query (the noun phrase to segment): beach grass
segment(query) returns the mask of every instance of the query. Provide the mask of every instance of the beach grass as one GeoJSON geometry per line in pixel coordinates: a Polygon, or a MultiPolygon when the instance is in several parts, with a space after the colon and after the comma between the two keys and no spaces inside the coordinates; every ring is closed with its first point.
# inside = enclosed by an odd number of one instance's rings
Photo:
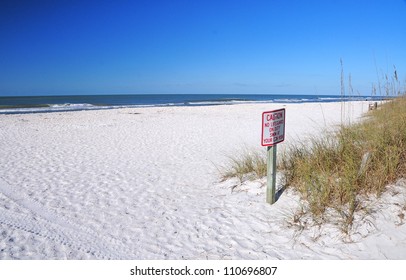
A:
{"type": "MultiPolygon", "coordinates": [[[[371,194],[380,195],[388,184],[395,182],[399,178],[406,177],[406,97],[402,96],[385,102],[375,110],[369,111],[364,121],[352,124],[348,123],[340,125],[336,131],[324,134],[310,139],[310,143],[302,144],[292,144],[279,155],[278,170],[284,172],[286,185],[298,191],[308,206],[308,212],[317,220],[323,220],[327,209],[333,209],[339,212],[342,218],[341,224],[344,232],[348,232],[352,224],[355,212],[362,209],[361,196],[371,194]]],[[[230,158],[231,162],[228,171],[223,173],[223,178],[236,177],[243,179],[246,173],[258,178],[266,176],[266,159],[259,153],[246,151],[242,156],[230,158]]]]}
{"type": "Polygon", "coordinates": [[[361,195],[368,194],[380,195],[388,184],[406,176],[406,97],[399,97],[382,105],[378,110],[370,111],[366,120],[360,123],[349,125],[342,125],[337,132],[324,135],[318,138],[313,138],[310,145],[293,145],[283,154],[280,166],[285,172],[287,185],[294,187],[308,203],[310,212],[317,217],[322,216],[328,208],[334,208],[344,215],[344,225],[351,226],[355,210],[360,210],[361,204],[359,200],[361,195]]]}
{"type": "MultiPolygon", "coordinates": [[[[406,177],[406,87],[401,87],[395,65],[392,77],[384,74],[384,91],[387,98],[377,110],[369,111],[364,121],[353,124],[346,120],[346,105],[343,100],[341,107],[341,123],[337,130],[311,138],[306,144],[300,143],[291,144],[279,157],[278,170],[283,172],[286,185],[298,191],[303,199],[307,204],[307,211],[301,211],[301,216],[308,212],[312,215],[315,221],[324,221],[327,209],[333,209],[341,215],[341,224],[343,232],[348,233],[352,226],[355,212],[363,209],[362,197],[372,194],[378,196],[384,192],[386,187],[397,180],[406,177]]],[[[245,178],[243,173],[254,174],[258,178],[266,176],[266,161],[259,153],[245,152],[242,156],[232,158],[229,170],[223,173],[223,179],[231,177],[245,178]]],[[[345,93],[343,63],[341,59],[341,94],[344,101],[345,93]]],[[[349,92],[353,92],[350,75],[349,80],[349,92]]],[[[379,93],[383,92],[380,79],[378,83],[379,93]]],[[[376,93],[376,85],[371,90],[376,93]]]]}
{"type": "Polygon", "coordinates": [[[241,182],[247,179],[257,179],[266,176],[267,167],[266,164],[266,158],[263,154],[258,151],[245,150],[241,155],[229,157],[229,164],[226,168],[221,171],[223,180],[230,178],[237,177],[241,182]]]}

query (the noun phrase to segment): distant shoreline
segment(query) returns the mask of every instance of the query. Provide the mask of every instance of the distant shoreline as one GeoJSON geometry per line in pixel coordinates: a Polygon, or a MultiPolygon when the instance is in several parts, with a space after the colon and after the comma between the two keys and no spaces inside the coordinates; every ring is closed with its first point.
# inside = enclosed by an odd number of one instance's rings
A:
{"type": "Polygon", "coordinates": [[[325,103],[330,102],[363,101],[379,101],[387,99],[389,97],[367,96],[347,96],[343,97],[338,95],[310,95],[262,94],[162,94],[148,95],[142,94],[140,95],[82,95],[60,96],[29,96],[7,97],[0,97],[0,114],[10,114],[33,113],[93,110],[127,108],[157,107],[205,106],[228,105],[258,103],[311,103],[318,102],[325,103]]]}

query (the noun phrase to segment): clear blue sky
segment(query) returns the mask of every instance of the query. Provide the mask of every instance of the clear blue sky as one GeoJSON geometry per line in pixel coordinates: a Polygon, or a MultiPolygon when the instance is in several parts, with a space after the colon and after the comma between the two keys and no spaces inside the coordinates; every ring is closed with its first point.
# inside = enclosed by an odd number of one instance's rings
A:
{"type": "Polygon", "coordinates": [[[346,78],[351,74],[353,87],[362,94],[371,94],[371,83],[377,84],[384,74],[392,75],[394,64],[403,85],[406,80],[406,0],[288,0],[245,0],[189,0],[79,1],[75,0],[33,1],[6,0],[0,2],[0,95],[86,94],[143,93],[271,93],[314,94],[340,94],[340,59],[342,59],[346,78]]]}

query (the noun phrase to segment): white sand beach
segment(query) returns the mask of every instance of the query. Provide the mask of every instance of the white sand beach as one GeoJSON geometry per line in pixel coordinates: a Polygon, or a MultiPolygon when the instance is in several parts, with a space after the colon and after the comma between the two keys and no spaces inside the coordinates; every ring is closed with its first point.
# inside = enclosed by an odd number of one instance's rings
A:
{"type": "MultiPolygon", "coordinates": [[[[326,259],[406,259],[406,226],[404,222],[406,211],[406,182],[400,181],[378,199],[370,199],[370,215],[357,217],[357,224],[350,236],[345,236],[337,225],[331,224],[302,228],[293,222],[293,216],[301,203],[298,195],[288,188],[274,205],[265,204],[265,180],[259,180],[238,185],[237,178],[222,182],[219,168],[228,164],[230,155],[241,154],[244,149],[256,149],[267,152],[261,145],[261,112],[286,107],[286,139],[277,147],[281,150],[292,142],[305,141],[309,135],[317,135],[327,129],[332,129],[342,121],[342,103],[304,103],[299,104],[250,104],[192,107],[160,107],[11,115],[0,115],[0,259],[326,259]]],[[[368,102],[345,102],[345,121],[361,121],[368,108],[368,102]]]]}

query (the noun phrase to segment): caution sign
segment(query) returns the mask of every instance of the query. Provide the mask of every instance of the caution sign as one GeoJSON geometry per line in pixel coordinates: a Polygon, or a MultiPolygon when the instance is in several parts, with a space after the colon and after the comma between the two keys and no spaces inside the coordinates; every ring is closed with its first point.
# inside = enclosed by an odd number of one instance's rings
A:
{"type": "Polygon", "coordinates": [[[284,141],[285,135],[285,109],[279,109],[262,113],[262,137],[261,146],[272,146],[279,143],[284,141]]]}

